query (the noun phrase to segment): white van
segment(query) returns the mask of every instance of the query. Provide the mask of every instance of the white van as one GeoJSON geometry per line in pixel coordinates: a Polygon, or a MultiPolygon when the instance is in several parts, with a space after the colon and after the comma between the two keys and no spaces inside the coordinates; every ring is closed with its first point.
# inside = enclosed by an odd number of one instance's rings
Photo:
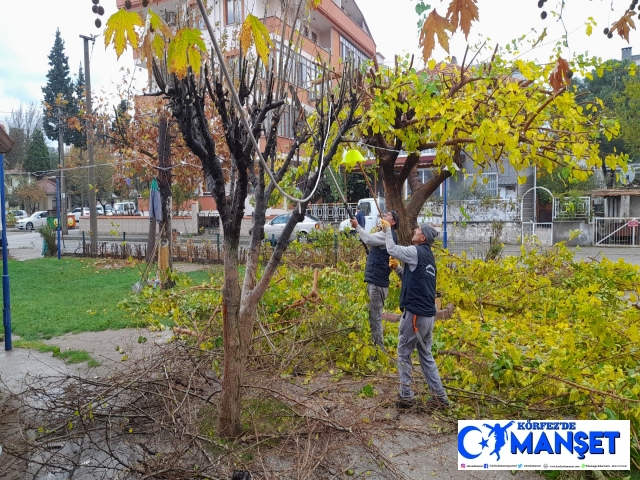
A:
{"type": "Polygon", "coordinates": [[[118,215],[122,216],[129,215],[135,215],[137,211],[134,202],[118,202],[113,205],[112,215],[118,215]]]}
{"type": "MultiPolygon", "coordinates": [[[[358,204],[365,215],[365,225],[364,230],[369,233],[378,224],[380,217],[376,204],[373,198],[366,198],[358,201],[358,204]]],[[[382,215],[386,214],[385,205],[385,198],[378,198],[378,204],[381,210],[382,215]]],[[[348,227],[350,228],[350,220],[346,219],[340,223],[340,229],[341,231],[348,227]]]]}

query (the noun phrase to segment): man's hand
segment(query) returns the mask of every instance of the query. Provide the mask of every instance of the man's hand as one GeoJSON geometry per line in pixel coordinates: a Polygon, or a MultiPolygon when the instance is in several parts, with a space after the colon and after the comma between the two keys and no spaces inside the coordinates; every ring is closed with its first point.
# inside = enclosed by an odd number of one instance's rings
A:
{"type": "Polygon", "coordinates": [[[380,223],[381,227],[384,232],[387,232],[390,228],[390,223],[385,220],[381,220],[380,223]]]}
{"type": "Polygon", "coordinates": [[[350,219],[351,227],[351,228],[356,229],[359,225],[357,220],[355,217],[350,219]]]}
{"type": "Polygon", "coordinates": [[[393,270],[395,270],[399,265],[399,261],[393,257],[390,257],[389,262],[389,267],[393,270]]]}

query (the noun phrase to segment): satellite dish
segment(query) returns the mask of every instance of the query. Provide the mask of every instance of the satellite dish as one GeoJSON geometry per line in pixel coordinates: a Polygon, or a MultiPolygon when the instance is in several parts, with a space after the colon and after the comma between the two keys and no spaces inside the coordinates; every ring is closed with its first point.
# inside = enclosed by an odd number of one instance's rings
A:
{"type": "Polygon", "coordinates": [[[634,167],[630,165],[627,166],[627,170],[628,171],[624,172],[620,169],[616,171],[619,176],[619,178],[621,183],[626,185],[630,184],[634,180],[636,176],[636,172],[634,167]]]}

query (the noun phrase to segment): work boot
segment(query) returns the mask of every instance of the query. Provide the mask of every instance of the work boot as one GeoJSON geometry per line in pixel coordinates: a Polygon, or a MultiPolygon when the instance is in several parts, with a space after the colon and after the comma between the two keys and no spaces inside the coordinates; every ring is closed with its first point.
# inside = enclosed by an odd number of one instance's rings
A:
{"type": "Polygon", "coordinates": [[[416,407],[417,403],[415,399],[416,398],[409,398],[411,399],[404,398],[399,395],[398,396],[396,402],[396,407],[399,409],[404,410],[408,410],[413,408],[416,407]]]}
{"type": "Polygon", "coordinates": [[[450,405],[448,401],[443,400],[433,397],[428,400],[422,405],[422,409],[427,412],[432,412],[438,410],[442,410],[447,409],[450,405]]]}

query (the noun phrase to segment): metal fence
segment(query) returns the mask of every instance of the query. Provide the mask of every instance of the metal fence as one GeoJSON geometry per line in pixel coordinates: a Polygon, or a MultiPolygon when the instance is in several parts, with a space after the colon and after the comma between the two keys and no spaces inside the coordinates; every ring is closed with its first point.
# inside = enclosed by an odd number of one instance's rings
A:
{"type": "MultiPolygon", "coordinates": [[[[343,203],[323,203],[321,204],[313,204],[308,206],[305,213],[325,222],[338,223],[350,217],[343,203]]],[[[358,203],[349,203],[348,206],[353,213],[358,203]]]]}
{"type": "MultiPolygon", "coordinates": [[[[352,263],[365,255],[362,245],[356,238],[347,238],[343,235],[336,234],[333,238],[302,243],[293,242],[283,254],[283,262],[291,265],[320,267],[325,266],[335,266],[339,262],[352,263]]],[[[219,235],[214,240],[200,241],[187,240],[186,242],[175,242],[172,246],[174,262],[198,263],[203,264],[221,264],[224,260],[224,244],[219,235]]],[[[85,257],[96,257],[100,258],[145,260],[147,252],[147,243],[119,242],[99,242],[97,255],[91,255],[91,243],[80,241],[75,250],[68,248],[66,254],[85,257]]],[[[273,247],[270,242],[265,241],[261,248],[261,260],[265,262],[270,258],[273,247]]],[[[240,263],[245,263],[248,249],[241,246],[238,250],[238,256],[240,263]]]]}
{"type": "Polygon", "coordinates": [[[521,244],[530,243],[536,243],[542,245],[550,246],[553,245],[553,223],[535,223],[531,221],[529,222],[523,222],[521,226],[521,244]]]}
{"type": "MultiPolygon", "coordinates": [[[[447,250],[451,253],[460,256],[464,254],[469,258],[475,258],[482,259],[486,258],[487,253],[490,248],[492,237],[485,232],[467,227],[457,227],[449,226],[447,233],[447,250]]],[[[440,237],[444,235],[441,232],[440,237]]]]}
{"type": "Polygon", "coordinates": [[[569,220],[578,219],[587,220],[590,216],[590,207],[591,197],[560,197],[558,198],[554,197],[553,202],[553,220],[569,220]]]}
{"type": "Polygon", "coordinates": [[[636,246],[640,245],[640,239],[639,222],[638,218],[620,217],[606,217],[602,218],[594,218],[595,223],[594,234],[595,235],[594,242],[595,245],[609,246],[636,246]]]}

